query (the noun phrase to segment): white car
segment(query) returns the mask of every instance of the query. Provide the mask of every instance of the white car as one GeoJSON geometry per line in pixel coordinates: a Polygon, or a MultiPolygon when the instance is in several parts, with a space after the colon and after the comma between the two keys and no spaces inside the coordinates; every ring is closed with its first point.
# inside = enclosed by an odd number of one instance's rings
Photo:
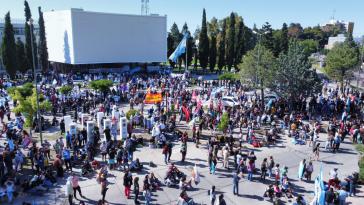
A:
{"type": "Polygon", "coordinates": [[[222,97],[222,104],[227,107],[234,107],[239,105],[239,103],[237,99],[233,97],[229,96],[224,96],[226,97],[222,97]]]}

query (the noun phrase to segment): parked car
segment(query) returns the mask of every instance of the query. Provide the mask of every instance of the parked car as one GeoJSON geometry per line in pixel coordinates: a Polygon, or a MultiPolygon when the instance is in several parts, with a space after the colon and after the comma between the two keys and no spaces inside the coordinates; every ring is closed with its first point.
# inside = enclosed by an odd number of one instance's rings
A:
{"type": "Polygon", "coordinates": [[[222,97],[222,102],[224,106],[229,107],[234,107],[239,106],[239,103],[237,99],[231,96],[224,96],[226,97],[222,97]]]}

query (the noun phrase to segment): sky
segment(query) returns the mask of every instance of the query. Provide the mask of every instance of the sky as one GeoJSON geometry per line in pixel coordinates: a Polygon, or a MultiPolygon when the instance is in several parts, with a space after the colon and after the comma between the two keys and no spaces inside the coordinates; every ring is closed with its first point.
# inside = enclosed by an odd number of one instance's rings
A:
{"type": "MultiPolygon", "coordinates": [[[[243,17],[245,24],[251,27],[255,24],[259,27],[266,22],[269,22],[274,29],[280,28],[284,22],[288,23],[300,23],[303,27],[316,25],[328,22],[334,16],[336,20],[352,21],[355,23],[354,28],[354,36],[356,37],[364,35],[364,0],[150,0],[149,7],[150,13],[154,14],[167,15],[168,27],[168,31],[174,22],[181,28],[186,21],[192,34],[200,24],[201,26],[202,12],[205,7],[208,21],[213,17],[220,19],[226,17],[232,12],[236,12],[243,17]]],[[[72,8],[83,8],[83,10],[115,13],[134,14],[141,14],[141,0],[28,0],[34,19],[38,19],[37,7],[41,6],[43,11],[56,10],[62,10],[72,8]]],[[[24,0],[0,0],[0,18],[3,18],[6,12],[10,11],[11,17],[18,19],[24,19],[24,0]]]]}

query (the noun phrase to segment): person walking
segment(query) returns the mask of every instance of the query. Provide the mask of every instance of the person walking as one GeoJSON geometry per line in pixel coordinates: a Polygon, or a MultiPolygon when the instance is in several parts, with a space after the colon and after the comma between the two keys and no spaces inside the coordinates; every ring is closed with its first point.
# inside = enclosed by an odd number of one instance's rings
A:
{"type": "Polygon", "coordinates": [[[211,190],[209,190],[210,199],[211,205],[214,205],[216,200],[216,193],[215,188],[216,190],[215,186],[212,186],[211,190]]]}
{"type": "Polygon", "coordinates": [[[108,182],[106,177],[102,177],[104,178],[101,178],[101,182],[100,183],[101,187],[102,203],[105,203],[105,199],[108,188],[107,185],[108,187],[108,182]]]}
{"type": "Polygon", "coordinates": [[[68,177],[67,180],[65,188],[65,194],[68,198],[69,205],[73,205],[73,189],[71,179],[72,181],[72,177],[68,177]]]}
{"type": "Polygon", "coordinates": [[[78,192],[82,199],[83,198],[84,198],[82,194],[81,189],[79,185],[79,180],[78,176],[75,175],[75,173],[73,173],[71,181],[73,190],[73,195],[75,199],[77,199],[76,195],[76,191],[78,191],[78,192]]]}
{"type": "Polygon", "coordinates": [[[139,194],[139,177],[135,177],[134,180],[134,184],[133,182],[134,186],[134,190],[133,188],[134,196],[134,202],[135,204],[139,204],[138,200],[139,194]]]}
{"type": "Polygon", "coordinates": [[[233,194],[239,196],[239,183],[240,177],[238,176],[239,172],[240,171],[237,171],[233,173],[233,194]]]}
{"type": "Polygon", "coordinates": [[[162,153],[164,156],[164,161],[166,165],[168,162],[168,144],[166,144],[163,146],[162,153]]]}
{"type": "Polygon", "coordinates": [[[124,188],[124,192],[125,196],[129,199],[130,197],[130,193],[131,187],[133,183],[132,181],[132,177],[129,171],[130,170],[127,170],[124,175],[123,182],[124,188]]]}

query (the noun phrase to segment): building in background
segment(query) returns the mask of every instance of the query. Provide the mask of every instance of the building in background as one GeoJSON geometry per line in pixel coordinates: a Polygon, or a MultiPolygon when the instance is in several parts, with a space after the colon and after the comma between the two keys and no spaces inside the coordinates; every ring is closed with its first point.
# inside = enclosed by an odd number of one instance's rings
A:
{"type": "MultiPolygon", "coordinates": [[[[13,26],[14,32],[15,41],[17,41],[18,37],[24,44],[25,42],[25,20],[21,19],[11,19],[11,22],[13,26]]],[[[4,19],[0,19],[0,47],[2,44],[3,35],[4,29],[4,19]]],[[[37,40],[38,38],[38,33],[39,29],[38,24],[34,24],[34,34],[36,38],[37,40]]],[[[2,57],[0,54],[0,71],[1,73],[5,72],[5,69],[3,65],[2,57]]],[[[36,20],[35,22],[37,22],[36,20]]]]}
{"type": "Polygon", "coordinates": [[[332,49],[335,45],[336,44],[340,43],[344,43],[346,39],[345,35],[344,34],[340,34],[335,37],[329,37],[328,42],[328,43],[329,44],[325,45],[325,49],[329,49],[328,50],[332,49]]]}
{"type": "Polygon", "coordinates": [[[44,12],[44,16],[49,59],[53,68],[64,71],[83,72],[101,72],[106,71],[123,72],[134,68],[149,67],[157,66],[161,63],[167,61],[167,17],[156,15],[136,15],[116,14],[85,11],[82,9],[69,9],[71,10],[54,11],[44,12]]]}
{"type": "Polygon", "coordinates": [[[354,24],[354,22],[345,21],[341,20],[335,20],[333,17],[329,22],[322,24],[321,25],[321,29],[325,32],[326,32],[330,33],[331,32],[335,34],[353,34],[354,24]]]}

